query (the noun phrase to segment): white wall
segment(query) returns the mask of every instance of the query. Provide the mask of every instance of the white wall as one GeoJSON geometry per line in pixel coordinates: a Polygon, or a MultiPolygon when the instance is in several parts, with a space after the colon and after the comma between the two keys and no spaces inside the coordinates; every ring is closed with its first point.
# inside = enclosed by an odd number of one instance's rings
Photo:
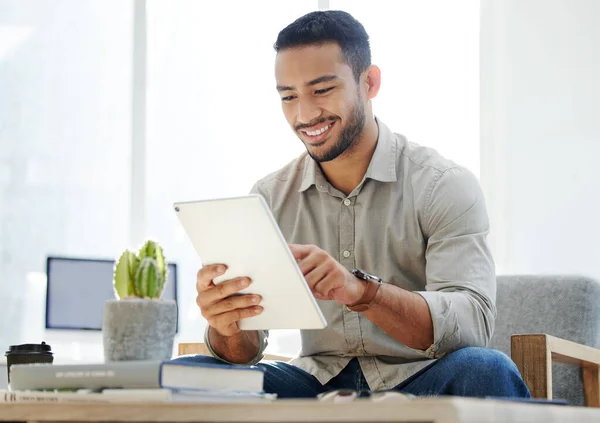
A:
{"type": "Polygon", "coordinates": [[[391,129],[406,136],[410,141],[433,148],[448,158],[478,174],[480,165],[479,136],[479,53],[480,9],[479,0],[330,0],[330,8],[343,10],[351,14],[364,25],[369,35],[373,62],[380,67],[382,74],[381,90],[373,102],[374,113],[391,129]]]}
{"type": "Polygon", "coordinates": [[[481,43],[481,178],[486,194],[493,227],[491,240],[499,273],[576,273],[600,278],[600,121],[600,0],[481,0],[481,43]]]}

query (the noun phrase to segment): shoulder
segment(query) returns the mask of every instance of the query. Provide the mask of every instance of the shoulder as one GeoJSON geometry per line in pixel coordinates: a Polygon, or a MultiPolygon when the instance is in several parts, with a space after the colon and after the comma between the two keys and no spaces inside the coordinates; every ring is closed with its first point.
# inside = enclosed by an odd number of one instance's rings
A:
{"type": "Polygon", "coordinates": [[[458,164],[442,155],[435,149],[409,141],[402,134],[394,134],[397,140],[397,144],[400,146],[399,151],[400,162],[410,170],[417,172],[420,170],[428,171],[433,177],[438,177],[445,172],[451,169],[462,167],[458,164]]]}
{"type": "Polygon", "coordinates": [[[441,194],[448,191],[452,194],[464,189],[468,192],[479,191],[479,182],[477,178],[470,170],[443,156],[437,150],[408,141],[403,135],[395,134],[397,138],[399,147],[398,152],[398,171],[403,179],[425,194],[423,198],[426,202],[430,201],[432,196],[441,194]]]}
{"type": "Polygon", "coordinates": [[[273,201],[273,195],[280,195],[291,190],[298,190],[301,184],[307,162],[308,154],[305,152],[298,157],[291,161],[281,168],[267,175],[256,182],[252,188],[251,193],[257,193],[262,195],[270,205],[273,201]]]}
{"type": "Polygon", "coordinates": [[[484,197],[478,178],[468,169],[441,155],[437,150],[410,142],[400,135],[404,141],[399,152],[399,169],[405,181],[415,194],[415,202],[420,214],[429,227],[437,227],[471,210],[483,220],[487,220],[484,197]]]}

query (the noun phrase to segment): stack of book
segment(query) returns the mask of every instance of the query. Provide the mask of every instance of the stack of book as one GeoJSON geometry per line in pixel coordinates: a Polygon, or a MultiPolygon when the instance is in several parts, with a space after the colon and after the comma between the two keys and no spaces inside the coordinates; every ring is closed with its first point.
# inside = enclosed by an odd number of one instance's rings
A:
{"type": "Polygon", "coordinates": [[[68,365],[46,364],[22,364],[10,366],[10,391],[0,391],[0,402],[90,402],[94,403],[129,402],[243,402],[272,401],[276,396],[263,393],[264,372],[260,367],[216,365],[188,362],[134,361],[124,361],[101,364],[72,364],[68,365]]]}

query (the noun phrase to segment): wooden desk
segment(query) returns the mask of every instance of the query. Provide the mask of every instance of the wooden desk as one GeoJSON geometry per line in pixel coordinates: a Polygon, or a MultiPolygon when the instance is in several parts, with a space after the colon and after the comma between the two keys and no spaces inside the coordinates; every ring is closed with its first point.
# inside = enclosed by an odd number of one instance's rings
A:
{"type": "Polygon", "coordinates": [[[0,421],[23,422],[338,422],[359,422],[468,423],[502,423],[525,422],[531,423],[600,422],[600,410],[592,408],[526,404],[487,400],[459,398],[423,398],[407,401],[377,403],[362,399],[346,404],[320,403],[313,400],[280,400],[273,403],[249,404],[60,404],[0,404],[0,421]]]}

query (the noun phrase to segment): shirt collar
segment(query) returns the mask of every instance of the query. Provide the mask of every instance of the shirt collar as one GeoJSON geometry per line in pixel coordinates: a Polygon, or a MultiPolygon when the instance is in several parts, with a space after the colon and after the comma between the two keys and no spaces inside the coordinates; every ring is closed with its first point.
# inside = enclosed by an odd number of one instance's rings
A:
{"type": "Polygon", "coordinates": [[[395,137],[392,131],[382,122],[376,118],[379,131],[378,138],[378,142],[374,153],[366,173],[366,178],[377,180],[381,182],[396,182],[397,178],[396,169],[397,169],[396,162],[398,156],[397,151],[397,145],[395,137]]]}
{"type": "Polygon", "coordinates": [[[313,159],[305,152],[304,165],[304,171],[300,187],[298,191],[301,192],[305,191],[313,185],[315,185],[319,191],[327,191],[326,183],[326,179],[323,174],[317,162],[313,159]]]}
{"type": "MultiPolygon", "coordinates": [[[[376,118],[379,132],[377,145],[366,173],[365,177],[383,182],[397,182],[396,168],[397,148],[394,135],[390,129],[385,124],[376,118]]],[[[313,185],[315,185],[319,191],[327,191],[326,180],[317,162],[306,153],[304,160],[304,172],[299,190],[299,192],[303,192],[313,185]]]]}

